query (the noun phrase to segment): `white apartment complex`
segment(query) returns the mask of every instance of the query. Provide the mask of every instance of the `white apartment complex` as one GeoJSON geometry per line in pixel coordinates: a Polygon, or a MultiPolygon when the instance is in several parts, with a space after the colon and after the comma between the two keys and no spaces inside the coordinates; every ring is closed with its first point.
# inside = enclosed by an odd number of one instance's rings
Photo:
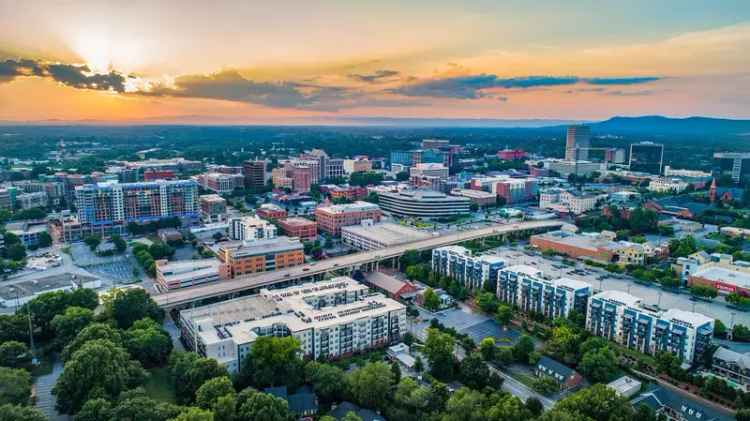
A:
{"type": "Polygon", "coordinates": [[[671,309],[664,312],[654,312],[643,307],[639,298],[623,292],[610,290],[594,295],[589,301],[589,309],[587,314],[586,327],[592,334],[606,338],[626,347],[651,355],[661,351],[670,352],[678,357],[685,364],[689,365],[700,361],[709,345],[713,334],[714,319],[699,313],[685,311],[677,309],[671,309]]]}
{"type": "Polygon", "coordinates": [[[243,216],[245,217],[234,218],[230,220],[229,229],[230,239],[242,241],[253,241],[263,239],[271,239],[276,237],[277,231],[277,227],[273,224],[256,216],[243,216]]]}
{"type": "Polygon", "coordinates": [[[596,208],[599,201],[607,196],[590,193],[585,193],[557,188],[550,188],[540,192],[539,207],[543,209],[548,209],[563,210],[578,215],[587,212],[596,208]]]}
{"type": "Polygon", "coordinates": [[[432,269],[441,275],[449,277],[461,283],[468,289],[479,289],[484,287],[485,283],[491,280],[496,280],[498,272],[505,266],[505,261],[501,258],[497,256],[485,255],[474,256],[471,251],[461,246],[447,246],[434,249],[432,253],[432,269]]]}
{"type": "Polygon", "coordinates": [[[682,180],[675,178],[659,177],[651,180],[648,186],[648,190],[659,193],[678,193],[682,192],[688,188],[689,185],[690,184],[682,180]]]}
{"type": "Polygon", "coordinates": [[[231,372],[237,372],[256,339],[262,336],[292,336],[299,341],[303,355],[313,359],[336,358],[398,342],[406,332],[406,306],[379,293],[370,293],[368,287],[348,277],[338,277],[325,281],[272,290],[264,289],[259,294],[192,309],[180,311],[181,334],[185,343],[200,354],[215,359],[231,372]]]}

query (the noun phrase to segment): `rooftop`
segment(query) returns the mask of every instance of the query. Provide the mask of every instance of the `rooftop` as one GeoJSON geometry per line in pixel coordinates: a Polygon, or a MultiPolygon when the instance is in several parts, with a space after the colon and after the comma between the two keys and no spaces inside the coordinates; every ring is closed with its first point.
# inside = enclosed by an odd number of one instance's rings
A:
{"type": "Polygon", "coordinates": [[[714,319],[700,313],[692,312],[673,308],[666,311],[660,315],[660,318],[671,321],[674,320],[686,322],[690,323],[695,328],[708,324],[710,324],[713,329],[714,319]]]}
{"type": "Polygon", "coordinates": [[[553,283],[557,286],[567,287],[573,290],[577,290],[581,289],[590,288],[591,285],[583,281],[573,279],[569,278],[561,278],[553,280],[553,283]]]}
{"type": "Polygon", "coordinates": [[[594,295],[591,299],[599,299],[608,301],[612,301],[633,307],[638,307],[641,301],[641,299],[625,292],[613,290],[607,290],[594,295]]]}
{"type": "Polygon", "coordinates": [[[233,254],[249,255],[275,253],[295,250],[304,248],[298,239],[293,239],[283,236],[270,239],[263,239],[251,241],[239,241],[225,242],[220,244],[220,249],[225,249],[232,250],[233,254]]]}
{"type": "Polygon", "coordinates": [[[706,279],[710,281],[717,281],[731,284],[745,288],[750,288],[750,274],[723,267],[715,266],[708,266],[710,267],[700,269],[693,274],[692,276],[706,279]]]}
{"type": "Polygon", "coordinates": [[[17,297],[21,298],[28,297],[45,292],[77,286],[97,280],[94,277],[70,273],[62,273],[64,274],[53,275],[37,279],[18,282],[12,285],[4,285],[0,286],[0,297],[6,300],[11,300],[17,297]]]}
{"type": "Polygon", "coordinates": [[[409,282],[401,280],[390,275],[380,272],[371,272],[366,275],[366,280],[371,284],[376,287],[386,291],[391,294],[395,294],[399,292],[403,287],[410,284],[409,282]]]}
{"type": "Polygon", "coordinates": [[[387,222],[369,225],[355,225],[342,227],[342,235],[347,232],[357,236],[369,238],[386,245],[393,245],[430,238],[430,234],[401,225],[387,222]]]}
{"type": "Polygon", "coordinates": [[[330,213],[338,213],[355,212],[370,211],[379,210],[379,207],[375,204],[363,201],[358,201],[348,204],[343,204],[326,206],[318,207],[317,210],[318,210],[330,213]]]}
{"type": "Polygon", "coordinates": [[[546,356],[543,356],[539,359],[538,364],[551,370],[555,373],[560,375],[565,378],[569,377],[575,373],[573,369],[553,359],[546,356]]]}
{"type": "Polygon", "coordinates": [[[680,415],[685,421],[716,421],[731,420],[734,418],[727,414],[723,414],[695,400],[689,398],[660,386],[657,387],[639,396],[632,401],[633,406],[646,405],[657,411],[664,407],[668,407],[680,415]]]}
{"type": "Polygon", "coordinates": [[[504,269],[505,270],[518,273],[524,274],[528,276],[537,277],[542,275],[542,271],[534,267],[527,265],[513,265],[515,266],[510,266],[504,269]]]}
{"type": "Polygon", "coordinates": [[[443,193],[431,190],[423,190],[405,190],[398,192],[378,192],[379,195],[392,198],[404,200],[411,200],[435,202],[468,202],[471,200],[467,197],[453,196],[449,196],[443,193]]]}

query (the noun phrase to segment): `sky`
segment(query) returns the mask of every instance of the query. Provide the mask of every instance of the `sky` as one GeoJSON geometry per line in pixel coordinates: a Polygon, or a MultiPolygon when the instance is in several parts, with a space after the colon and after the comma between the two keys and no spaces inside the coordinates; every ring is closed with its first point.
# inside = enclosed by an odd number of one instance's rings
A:
{"type": "Polygon", "coordinates": [[[201,124],[298,124],[337,123],[353,117],[601,120],[617,115],[711,116],[750,119],[750,0],[607,0],[357,1],[220,1],[0,0],[0,122],[189,123],[201,124]]]}

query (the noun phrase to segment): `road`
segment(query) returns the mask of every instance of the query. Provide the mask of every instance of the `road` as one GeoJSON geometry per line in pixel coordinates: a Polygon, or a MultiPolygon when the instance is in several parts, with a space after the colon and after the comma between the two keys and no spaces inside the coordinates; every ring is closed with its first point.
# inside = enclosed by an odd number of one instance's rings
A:
{"type": "Polygon", "coordinates": [[[502,387],[502,389],[519,398],[525,402],[527,400],[532,397],[538,399],[546,410],[550,409],[554,406],[555,401],[544,396],[538,393],[516,379],[491,365],[489,365],[490,370],[501,376],[504,380],[502,387]]]}
{"type": "Polygon", "coordinates": [[[63,369],[63,365],[61,361],[55,361],[51,373],[37,378],[34,385],[36,392],[36,402],[35,406],[45,415],[48,420],[64,421],[70,419],[68,415],[59,414],[55,408],[56,402],[56,398],[52,394],[52,390],[58,378],[62,373],[63,369]]]}
{"type": "Polygon", "coordinates": [[[186,305],[198,300],[238,293],[242,291],[264,287],[275,284],[324,274],[332,271],[358,267],[364,265],[398,257],[410,250],[426,250],[466,241],[505,234],[520,231],[540,229],[552,229],[561,227],[564,222],[557,220],[522,222],[505,225],[495,225],[488,227],[448,233],[431,238],[402,244],[384,249],[357,253],[275,271],[257,273],[211,284],[177,290],[155,295],[154,299],[162,308],[169,308],[186,305]]]}

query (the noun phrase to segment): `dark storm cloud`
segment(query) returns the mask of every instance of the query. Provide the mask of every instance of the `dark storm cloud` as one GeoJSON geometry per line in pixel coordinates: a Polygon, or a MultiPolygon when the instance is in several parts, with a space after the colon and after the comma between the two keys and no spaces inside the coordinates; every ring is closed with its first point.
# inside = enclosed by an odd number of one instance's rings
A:
{"type": "Polygon", "coordinates": [[[384,70],[378,70],[371,74],[350,74],[349,77],[358,81],[368,83],[375,83],[383,81],[385,79],[389,79],[396,76],[400,74],[398,71],[392,70],[382,69],[384,70]]]}
{"type": "Polygon", "coordinates": [[[508,78],[501,78],[493,74],[481,74],[477,75],[453,77],[438,79],[420,80],[392,90],[390,92],[407,96],[420,96],[465,99],[475,99],[485,97],[483,90],[494,88],[517,89],[525,89],[543,87],[571,85],[582,83],[597,85],[629,85],[652,82],[660,79],[655,77],[609,78],[583,78],[576,76],[532,76],[508,78]]]}
{"type": "Polygon", "coordinates": [[[126,77],[118,72],[112,71],[108,73],[92,73],[86,65],[79,65],[43,62],[38,60],[22,59],[16,60],[8,59],[0,63],[0,81],[10,81],[17,77],[35,77],[50,78],[65,85],[81,89],[108,90],[119,92],[124,92],[126,77]]]}

